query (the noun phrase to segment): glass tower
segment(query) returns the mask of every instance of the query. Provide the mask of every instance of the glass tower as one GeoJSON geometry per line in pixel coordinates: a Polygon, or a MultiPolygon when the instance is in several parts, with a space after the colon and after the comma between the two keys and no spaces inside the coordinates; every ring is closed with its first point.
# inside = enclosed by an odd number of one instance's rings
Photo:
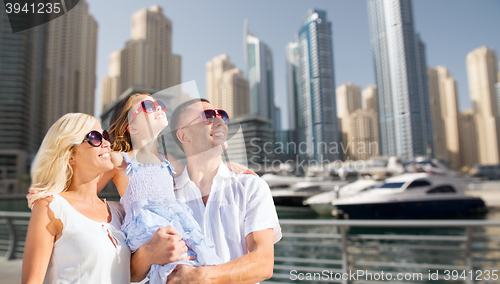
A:
{"type": "Polygon", "coordinates": [[[327,161],[332,162],[338,158],[339,154],[337,148],[339,141],[338,125],[337,121],[332,42],[332,25],[328,22],[326,12],[311,8],[306,14],[302,22],[298,35],[299,55],[300,59],[299,66],[299,88],[297,104],[299,109],[297,113],[300,126],[299,132],[302,140],[307,146],[307,159],[312,159],[321,164],[327,161]]]}
{"type": "Polygon", "coordinates": [[[379,116],[381,151],[381,155],[397,155],[412,158],[417,156],[429,154],[432,150],[432,130],[426,70],[425,48],[422,39],[415,34],[411,0],[367,0],[369,25],[372,49],[378,93],[379,116]]]}

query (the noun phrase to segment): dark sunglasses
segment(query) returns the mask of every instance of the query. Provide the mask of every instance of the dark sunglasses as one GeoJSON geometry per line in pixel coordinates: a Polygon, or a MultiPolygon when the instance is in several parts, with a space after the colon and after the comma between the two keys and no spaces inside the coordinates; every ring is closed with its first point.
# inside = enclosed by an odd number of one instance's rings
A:
{"type": "Polygon", "coordinates": [[[85,138],[82,142],[82,143],[87,142],[92,146],[94,147],[98,147],[102,145],[102,140],[104,139],[109,142],[110,142],[110,140],[108,132],[105,129],[102,134],[99,132],[95,130],[93,130],[87,134],[85,138]]]}
{"type": "Polygon", "coordinates": [[[228,115],[226,111],[219,109],[208,109],[201,112],[200,116],[196,118],[187,124],[183,127],[181,129],[186,127],[188,126],[199,118],[204,124],[208,125],[212,124],[216,117],[220,117],[225,123],[225,124],[229,124],[230,120],[228,115]]]}
{"type": "Polygon", "coordinates": [[[156,111],[157,107],[160,107],[162,111],[167,112],[167,107],[165,103],[159,99],[158,99],[154,101],[149,100],[145,100],[141,102],[141,106],[136,110],[130,120],[130,122],[140,113],[141,109],[148,114],[156,111]]]}

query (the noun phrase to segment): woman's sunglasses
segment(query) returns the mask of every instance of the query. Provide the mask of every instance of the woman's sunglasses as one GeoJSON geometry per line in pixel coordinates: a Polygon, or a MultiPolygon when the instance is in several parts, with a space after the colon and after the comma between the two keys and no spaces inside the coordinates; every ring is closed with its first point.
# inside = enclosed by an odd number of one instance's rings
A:
{"type": "Polygon", "coordinates": [[[93,130],[87,134],[85,138],[82,142],[82,143],[87,142],[92,146],[94,147],[98,147],[102,145],[102,140],[104,139],[110,142],[110,138],[108,133],[105,129],[102,134],[99,132],[95,130],[93,130]]]}
{"type": "Polygon", "coordinates": [[[156,101],[146,100],[142,101],[140,106],[134,113],[130,120],[130,122],[140,113],[141,109],[148,114],[156,111],[157,107],[159,107],[165,112],[167,112],[167,107],[165,103],[159,99],[155,100],[156,101]]]}
{"type": "Polygon", "coordinates": [[[208,125],[212,124],[216,117],[220,117],[225,123],[225,124],[229,124],[230,120],[228,115],[226,111],[219,109],[208,109],[201,112],[200,116],[196,118],[187,124],[183,127],[181,129],[186,127],[188,126],[199,118],[204,124],[208,125]]]}

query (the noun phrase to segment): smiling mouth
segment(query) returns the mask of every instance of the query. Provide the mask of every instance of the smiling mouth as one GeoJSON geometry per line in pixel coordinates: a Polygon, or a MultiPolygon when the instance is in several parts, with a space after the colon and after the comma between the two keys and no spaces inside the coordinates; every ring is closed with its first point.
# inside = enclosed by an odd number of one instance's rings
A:
{"type": "Polygon", "coordinates": [[[222,132],[215,132],[217,133],[213,133],[212,136],[215,137],[223,137],[226,135],[222,132]]]}
{"type": "Polygon", "coordinates": [[[102,154],[100,154],[99,157],[104,158],[109,158],[110,157],[110,153],[108,152],[102,154]]]}

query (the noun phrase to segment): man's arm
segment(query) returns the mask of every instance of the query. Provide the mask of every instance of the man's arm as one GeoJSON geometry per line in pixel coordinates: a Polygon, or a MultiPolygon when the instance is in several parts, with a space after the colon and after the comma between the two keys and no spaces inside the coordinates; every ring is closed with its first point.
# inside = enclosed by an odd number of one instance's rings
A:
{"type": "Polygon", "coordinates": [[[245,239],[248,247],[249,253],[236,259],[230,261],[226,263],[214,266],[195,267],[183,265],[179,265],[175,271],[168,277],[168,284],[174,284],[181,283],[185,284],[206,283],[234,283],[238,284],[251,283],[256,283],[271,278],[273,273],[274,259],[274,234],[273,229],[265,229],[267,230],[255,231],[247,235],[245,239]]]}

